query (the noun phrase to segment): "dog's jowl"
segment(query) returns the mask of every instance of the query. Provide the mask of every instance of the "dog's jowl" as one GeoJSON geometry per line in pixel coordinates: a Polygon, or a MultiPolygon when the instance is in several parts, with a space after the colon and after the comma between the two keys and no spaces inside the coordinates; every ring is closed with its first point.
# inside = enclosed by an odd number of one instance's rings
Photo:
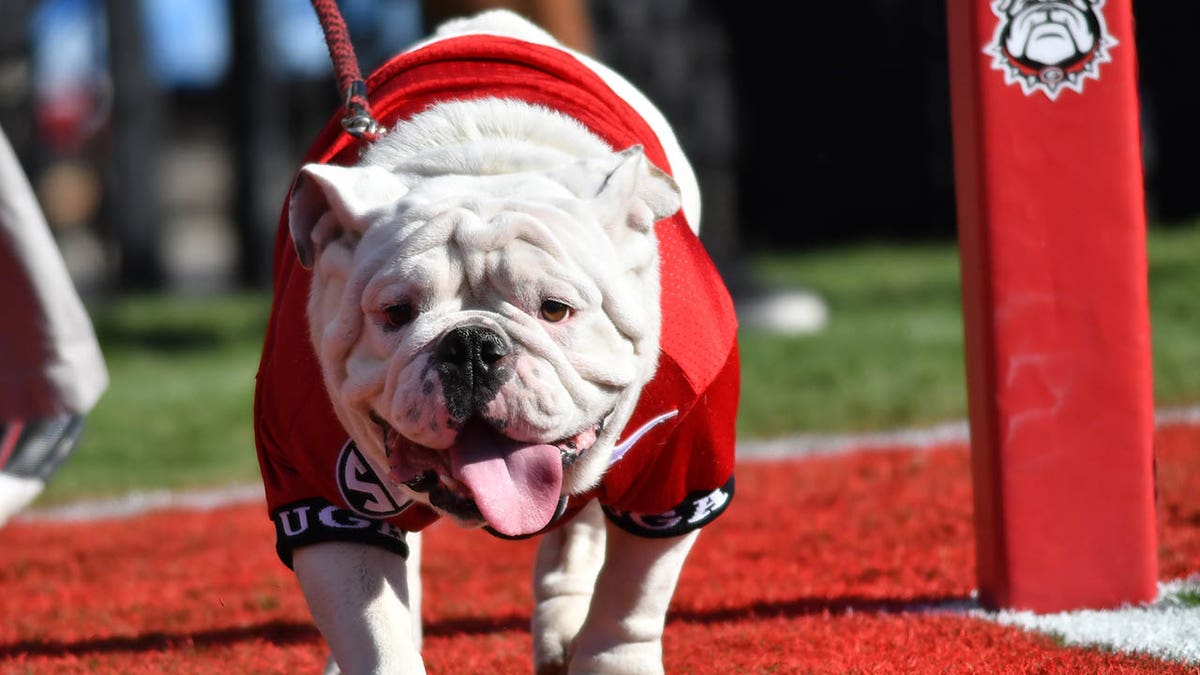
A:
{"type": "Polygon", "coordinates": [[[729,295],[699,240],[700,198],[695,177],[665,118],[629,82],[589,57],[570,51],[515,14],[498,10],[447,23],[430,38],[383,65],[367,82],[370,100],[386,132],[370,143],[345,134],[335,118],[314,142],[291,187],[275,253],[275,297],[258,378],[254,415],[258,450],[280,557],[297,575],[315,622],[331,648],[331,665],[346,673],[424,672],[420,652],[420,531],[440,517],[503,538],[538,537],[532,617],[534,671],[652,673],[663,671],[661,637],[678,576],[699,531],[733,501],[734,434],[739,388],[735,317],[729,295]]]}

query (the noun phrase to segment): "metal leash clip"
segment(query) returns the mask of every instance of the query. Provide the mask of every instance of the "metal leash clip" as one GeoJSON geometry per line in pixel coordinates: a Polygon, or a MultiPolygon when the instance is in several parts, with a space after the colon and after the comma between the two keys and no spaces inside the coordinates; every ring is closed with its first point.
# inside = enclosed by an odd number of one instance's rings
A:
{"type": "Polygon", "coordinates": [[[341,119],[341,126],[350,134],[358,138],[364,138],[369,141],[377,139],[386,132],[386,128],[381,125],[361,102],[366,100],[366,90],[364,81],[359,80],[352,83],[349,88],[345,105],[347,112],[346,116],[341,119]]]}

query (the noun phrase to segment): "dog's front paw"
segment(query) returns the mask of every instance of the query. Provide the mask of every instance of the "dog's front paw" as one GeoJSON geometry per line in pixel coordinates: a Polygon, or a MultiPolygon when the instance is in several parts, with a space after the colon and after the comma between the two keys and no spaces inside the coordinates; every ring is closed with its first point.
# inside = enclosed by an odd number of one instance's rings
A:
{"type": "Polygon", "coordinates": [[[628,642],[598,650],[589,649],[588,645],[581,640],[577,645],[568,670],[571,675],[599,674],[610,675],[662,675],[664,671],[662,659],[662,646],[660,640],[641,642],[628,642]]]}
{"type": "Polygon", "coordinates": [[[561,595],[541,600],[535,608],[532,619],[532,632],[534,636],[534,662],[537,675],[553,675],[567,672],[567,664],[571,658],[572,645],[586,617],[589,605],[590,595],[561,595]]]}

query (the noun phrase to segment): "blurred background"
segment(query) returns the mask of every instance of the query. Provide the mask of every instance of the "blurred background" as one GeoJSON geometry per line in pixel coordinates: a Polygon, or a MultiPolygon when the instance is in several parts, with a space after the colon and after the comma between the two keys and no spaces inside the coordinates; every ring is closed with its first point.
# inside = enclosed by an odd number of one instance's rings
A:
{"type": "MultiPolygon", "coordinates": [[[[270,248],[287,185],[309,141],[339,105],[321,30],[308,0],[5,0],[0,5],[0,121],[26,167],[82,293],[86,296],[151,288],[190,293],[268,287],[270,248]]],[[[643,87],[674,122],[699,171],[705,199],[704,239],[737,292],[751,292],[743,264],[755,250],[816,247],[865,239],[954,239],[954,206],[943,2],[808,3],[795,19],[783,21],[742,4],[708,0],[588,0],[594,52],[643,87]]],[[[1152,220],[1169,223],[1189,220],[1200,210],[1196,156],[1200,155],[1196,86],[1178,79],[1188,66],[1200,6],[1140,0],[1135,4],[1141,65],[1147,190],[1152,220]]],[[[364,74],[425,33],[425,18],[420,0],[344,0],[341,4],[364,74]]]]}
{"type": "MultiPolygon", "coordinates": [[[[806,433],[865,432],[962,421],[966,408],[944,9],[946,0],[802,3],[784,19],[767,12],[773,4],[704,0],[341,0],[340,5],[364,74],[428,33],[430,22],[472,5],[550,6],[582,8],[584,21],[553,30],[618,69],[659,103],[696,167],[704,198],[703,240],[731,288],[740,314],[743,379],[738,438],[780,438],[806,433]],[[771,304],[780,297],[813,301],[771,304]]],[[[271,249],[286,191],[309,143],[341,107],[320,25],[308,0],[0,0],[0,123],[20,157],[90,314],[109,367],[112,383],[91,415],[81,445],[43,497],[50,502],[134,490],[258,482],[251,422],[254,379],[270,300],[271,249]]],[[[1134,0],[1140,72],[1156,404],[1168,408],[1200,403],[1200,167],[1200,104],[1191,69],[1200,4],[1134,0]]]]}

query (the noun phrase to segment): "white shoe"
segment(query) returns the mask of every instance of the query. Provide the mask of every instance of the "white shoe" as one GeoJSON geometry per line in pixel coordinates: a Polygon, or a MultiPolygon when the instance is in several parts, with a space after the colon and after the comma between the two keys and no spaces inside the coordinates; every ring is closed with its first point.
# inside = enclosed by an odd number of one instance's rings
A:
{"type": "Polygon", "coordinates": [[[60,417],[36,420],[29,422],[9,422],[0,429],[0,525],[2,525],[32,502],[44,489],[47,482],[74,450],[84,426],[84,417],[80,415],[67,415],[60,417]]]}

